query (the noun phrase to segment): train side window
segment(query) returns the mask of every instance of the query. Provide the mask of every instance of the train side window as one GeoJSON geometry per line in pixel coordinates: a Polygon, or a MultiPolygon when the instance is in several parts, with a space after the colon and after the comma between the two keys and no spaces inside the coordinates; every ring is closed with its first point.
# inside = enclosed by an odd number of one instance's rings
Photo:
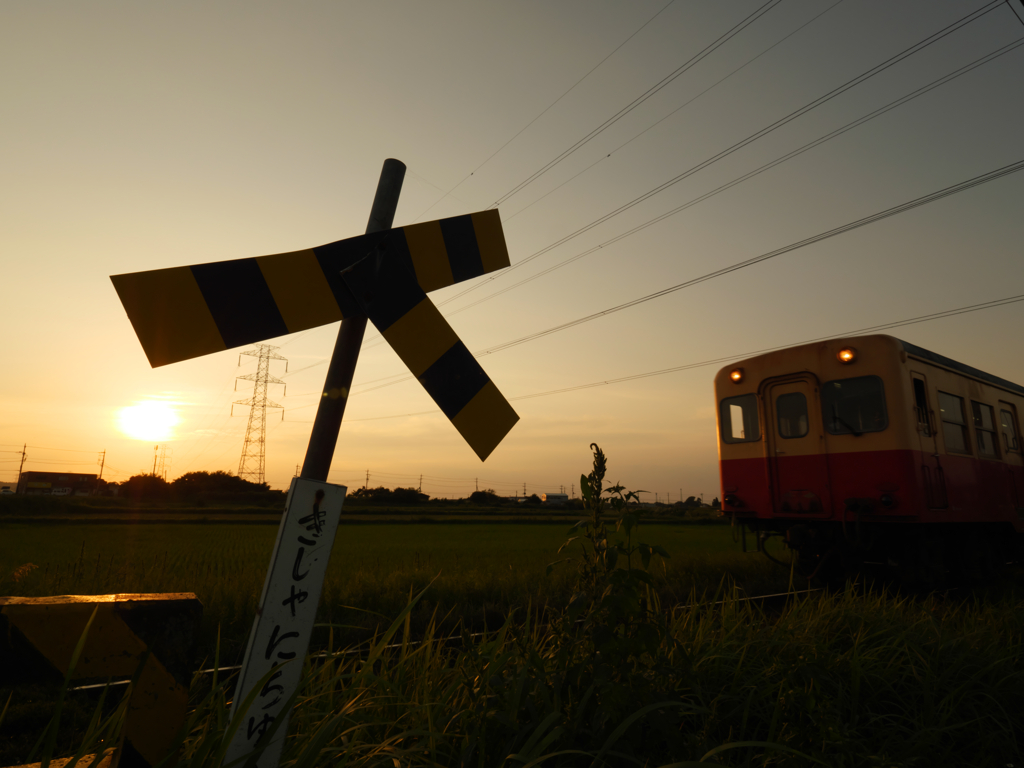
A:
{"type": "Polygon", "coordinates": [[[915,407],[918,425],[925,436],[930,436],[931,431],[930,426],[925,383],[922,379],[914,378],[913,384],[915,399],[915,407]]]}
{"type": "Polygon", "coordinates": [[[776,400],[776,407],[779,435],[783,438],[798,438],[806,436],[808,432],[808,414],[806,397],[802,392],[781,394],[776,400]]]}
{"type": "Polygon", "coordinates": [[[733,443],[752,442],[760,439],[757,399],[755,394],[747,394],[723,399],[720,404],[721,437],[724,443],[733,443]]]}
{"type": "Polygon", "coordinates": [[[975,401],[971,401],[972,410],[979,456],[991,458],[999,458],[999,453],[992,407],[975,401]]]}
{"type": "Polygon", "coordinates": [[[1004,448],[1008,451],[1021,452],[1015,415],[1010,405],[1005,403],[1000,403],[1000,422],[1004,448]]]}
{"type": "Polygon", "coordinates": [[[963,398],[939,391],[938,396],[944,440],[947,452],[952,453],[971,454],[969,445],[967,429],[963,405],[963,398]]]}
{"type": "Polygon", "coordinates": [[[837,435],[851,434],[857,436],[865,433],[882,431],[887,428],[888,422],[883,382],[879,376],[865,376],[827,382],[822,386],[822,411],[826,429],[830,434],[837,435]]]}

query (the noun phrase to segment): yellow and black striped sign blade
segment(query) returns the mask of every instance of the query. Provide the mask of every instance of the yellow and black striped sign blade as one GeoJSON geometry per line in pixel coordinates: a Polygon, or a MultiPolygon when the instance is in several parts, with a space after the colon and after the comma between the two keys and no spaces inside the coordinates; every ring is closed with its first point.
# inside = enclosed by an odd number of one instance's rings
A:
{"type": "Polygon", "coordinates": [[[362,312],[339,274],[370,253],[385,253],[412,271],[421,290],[428,292],[507,267],[510,263],[500,219],[496,209],[359,236],[303,251],[110,276],[115,288],[151,365],[156,367],[324,325],[362,312]]]}
{"type": "Polygon", "coordinates": [[[481,460],[485,460],[520,418],[424,292],[413,273],[403,261],[392,258],[388,251],[367,257],[341,275],[363,311],[411,371],[481,460]]]}
{"type": "Polygon", "coordinates": [[[88,631],[84,648],[71,675],[74,680],[138,676],[129,704],[122,743],[117,750],[117,768],[149,768],[162,764],[166,768],[175,764],[176,756],[170,754],[185,720],[193,665],[192,652],[202,613],[202,605],[193,593],[169,593],[27,598],[21,597],[0,597],[0,668],[6,676],[12,666],[24,675],[26,669],[42,678],[55,674],[59,679],[67,674],[75,647],[95,609],[97,613],[88,631]]]}

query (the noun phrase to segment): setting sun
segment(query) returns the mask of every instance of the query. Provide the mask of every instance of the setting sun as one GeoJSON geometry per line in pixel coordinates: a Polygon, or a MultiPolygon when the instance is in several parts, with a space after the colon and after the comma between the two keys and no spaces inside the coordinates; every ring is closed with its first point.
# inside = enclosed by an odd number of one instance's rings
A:
{"type": "Polygon", "coordinates": [[[156,401],[147,401],[121,409],[119,416],[119,428],[127,435],[137,439],[151,441],[161,441],[170,438],[174,428],[180,421],[174,408],[167,403],[156,401]]]}

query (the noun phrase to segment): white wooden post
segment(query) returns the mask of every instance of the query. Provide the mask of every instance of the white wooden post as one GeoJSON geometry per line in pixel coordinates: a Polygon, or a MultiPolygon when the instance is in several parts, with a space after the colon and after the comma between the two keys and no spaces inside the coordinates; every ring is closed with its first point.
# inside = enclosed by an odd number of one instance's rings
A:
{"type": "Polygon", "coordinates": [[[284,707],[298,686],[304,659],[308,649],[326,571],[339,522],[346,487],[302,478],[293,478],[270,564],[234,694],[230,719],[242,717],[225,756],[225,766],[251,755],[257,741],[277,720],[281,720],[273,739],[256,762],[257,768],[278,768],[291,712],[284,707]],[[239,709],[260,680],[272,672],[246,712],[239,709]]]}

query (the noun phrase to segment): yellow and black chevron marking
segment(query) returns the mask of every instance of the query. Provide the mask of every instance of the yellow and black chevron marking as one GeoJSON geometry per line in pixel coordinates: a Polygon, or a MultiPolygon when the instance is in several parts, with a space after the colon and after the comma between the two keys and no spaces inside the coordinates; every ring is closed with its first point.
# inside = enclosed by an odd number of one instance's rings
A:
{"type": "Polygon", "coordinates": [[[360,308],[381,333],[479,457],[484,461],[520,418],[426,295],[419,277],[402,260],[390,259],[390,251],[382,255],[365,258],[343,273],[342,277],[360,308]]]}
{"type": "Polygon", "coordinates": [[[490,210],[351,238],[304,251],[111,276],[115,288],[153,368],[331,323],[361,312],[339,274],[371,253],[386,253],[389,260],[400,262],[413,271],[420,288],[428,292],[510,266],[498,210],[490,210]]]}
{"type": "Polygon", "coordinates": [[[184,722],[191,674],[193,645],[203,609],[195,594],[188,593],[45,597],[39,598],[0,597],[0,644],[2,648],[4,677],[35,666],[37,674],[66,676],[71,656],[94,609],[98,609],[72,677],[76,679],[89,678],[130,677],[135,674],[145,654],[149,652],[132,695],[117,763],[119,768],[150,768],[166,758],[184,722]]]}

